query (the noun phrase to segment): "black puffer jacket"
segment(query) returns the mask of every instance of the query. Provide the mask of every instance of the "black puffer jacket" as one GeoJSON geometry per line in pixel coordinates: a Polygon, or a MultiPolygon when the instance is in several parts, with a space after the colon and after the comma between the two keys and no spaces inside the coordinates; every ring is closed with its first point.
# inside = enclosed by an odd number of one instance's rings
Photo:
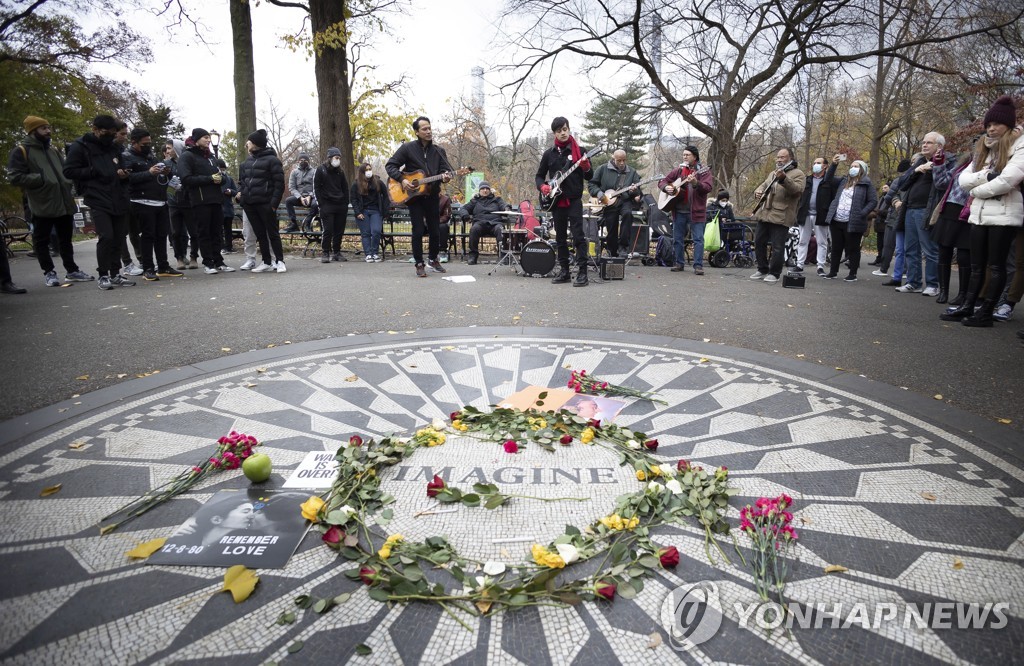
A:
{"type": "Polygon", "coordinates": [[[275,210],[280,204],[284,195],[285,181],[283,166],[274,149],[267,146],[248,157],[242,165],[240,170],[239,187],[242,197],[241,201],[244,206],[252,206],[267,205],[275,210]]]}
{"type": "Polygon", "coordinates": [[[222,205],[223,195],[220,184],[214,182],[212,176],[220,173],[212,154],[208,156],[204,155],[201,149],[193,146],[185,149],[184,154],[179,157],[178,166],[178,173],[190,204],[193,208],[205,205],[222,205]]]}
{"type": "MultiPolygon", "coordinates": [[[[122,160],[124,167],[129,173],[129,199],[134,200],[142,199],[158,201],[165,201],[167,197],[167,178],[164,174],[156,175],[150,173],[149,169],[160,161],[152,154],[144,156],[129,149],[122,154],[122,160]]],[[[165,173],[170,170],[164,169],[165,173]]]]}
{"type": "MultiPolygon", "coordinates": [[[[543,153],[535,179],[536,185],[539,190],[549,177],[553,177],[555,173],[567,170],[571,165],[571,148],[568,144],[563,149],[553,145],[543,153]]],[[[562,196],[572,199],[581,198],[584,188],[584,183],[593,177],[593,169],[584,172],[581,168],[576,170],[561,183],[562,196]]],[[[588,151],[582,144],[579,148],[582,156],[588,151]]]]}
{"type": "Polygon", "coordinates": [[[316,201],[321,211],[328,213],[347,212],[349,204],[349,184],[342,168],[334,168],[327,164],[322,164],[315,171],[313,182],[313,189],[316,201]]]}
{"type": "Polygon", "coordinates": [[[491,225],[497,225],[503,223],[505,216],[495,215],[495,211],[506,211],[512,209],[502,198],[497,196],[493,194],[486,197],[482,197],[478,194],[460,209],[460,214],[463,219],[467,219],[472,215],[474,223],[479,222],[491,225]]]}
{"type": "MultiPolygon", "coordinates": [[[[424,171],[427,176],[439,175],[447,171],[454,171],[448,160],[446,153],[443,149],[431,142],[425,146],[418,139],[402,144],[386,164],[385,169],[389,177],[395,180],[401,180],[402,172],[424,171]]],[[[428,191],[429,195],[436,195],[440,190],[441,183],[438,181],[430,184],[428,191]]]]}
{"type": "Polygon", "coordinates": [[[128,210],[127,188],[123,186],[116,172],[122,168],[120,148],[114,144],[105,145],[91,132],[73,142],[69,148],[63,171],[65,177],[75,182],[76,190],[90,208],[116,215],[126,214],[128,210]]]}
{"type": "Polygon", "coordinates": [[[840,180],[834,176],[839,163],[833,161],[819,181],[812,175],[806,179],[800,205],[797,216],[798,225],[804,225],[807,219],[814,182],[819,182],[815,201],[816,209],[815,224],[819,226],[828,226],[826,220],[833,199],[838,191],[840,180]]]}

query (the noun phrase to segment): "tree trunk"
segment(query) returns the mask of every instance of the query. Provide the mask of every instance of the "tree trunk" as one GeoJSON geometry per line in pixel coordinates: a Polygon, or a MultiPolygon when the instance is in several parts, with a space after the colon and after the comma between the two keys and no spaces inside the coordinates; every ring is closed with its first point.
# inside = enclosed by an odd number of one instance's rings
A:
{"type": "Polygon", "coordinates": [[[233,47],[237,154],[241,162],[246,156],[245,144],[248,135],[257,129],[255,94],[255,81],[252,36],[252,25],[249,0],[229,0],[233,47]]]}
{"type": "MultiPolygon", "coordinates": [[[[347,44],[342,40],[331,40],[331,44],[315,43],[315,62],[314,67],[318,96],[318,116],[320,131],[320,144],[323,149],[334,146],[340,148],[343,168],[350,182],[354,179],[355,169],[349,113],[351,98],[348,76],[347,44]]],[[[312,31],[315,38],[333,26],[344,23],[348,0],[310,0],[309,5],[312,31]]]]}
{"type": "MultiPolygon", "coordinates": [[[[879,168],[881,147],[884,131],[890,119],[883,117],[883,105],[886,94],[886,79],[883,56],[876,56],[875,79],[875,86],[872,113],[872,122],[869,172],[876,179],[877,185],[881,185],[879,168]]],[[[885,7],[884,0],[879,0],[878,33],[878,49],[884,48],[885,42],[885,7]]]]}

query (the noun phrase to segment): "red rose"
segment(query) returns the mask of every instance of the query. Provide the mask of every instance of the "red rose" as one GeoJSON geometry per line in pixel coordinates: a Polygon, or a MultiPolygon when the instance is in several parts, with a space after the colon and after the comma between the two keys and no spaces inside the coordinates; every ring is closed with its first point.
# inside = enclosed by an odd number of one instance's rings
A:
{"type": "Polygon", "coordinates": [[[672,546],[659,550],[658,554],[661,565],[665,568],[674,568],[679,564],[680,558],[679,552],[675,546],[672,546]]]}
{"type": "Polygon", "coordinates": [[[659,443],[657,439],[652,439],[644,442],[644,447],[649,450],[653,451],[657,450],[659,443]]]}
{"type": "Polygon", "coordinates": [[[349,443],[351,447],[352,446],[358,447],[364,443],[362,439],[359,435],[354,435],[350,437],[349,443]]]}
{"type": "Polygon", "coordinates": [[[450,420],[455,421],[455,420],[459,420],[461,417],[461,412],[459,411],[455,411],[450,413],[450,420]]]}
{"type": "Polygon", "coordinates": [[[331,526],[328,530],[323,533],[322,538],[323,542],[332,548],[336,550],[340,549],[342,543],[345,537],[345,533],[337,526],[331,526]]]}
{"type": "Polygon", "coordinates": [[[595,587],[595,593],[599,596],[609,601],[613,601],[617,587],[613,584],[605,582],[600,582],[595,587]]]}
{"type": "Polygon", "coordinates": [[[685,460],[679,460],[677,464],[677,471],[686,471],[690,468],[690,464],[685,460]]]}
{"type": "Polygon", "coordinates": [[[376,570],[371,567],[362,567],[359,572],[361,580],[367,585],[373,585],[375,581],[377,573],[376,570]]]}
{"type": "Polygon", "coordinates": [[[437,475],[435,475],[432,481],[428,482],[427,487],[427,496],[432,498],[437,496],[439,492],[445,489],[446,485],[443,479],[437,475]]]}
{"type": "Polygon", "coordinates": [[[507,440],[504,444],[504,449],[506,453],[513,454],[518,453],[518,447],[517,443],[513,440],[507,440]]]}
{"type": "Polygon", "coordinates": [[[588,422],[588,426],[593,427],[591,428],[599,429],[601,426],[601,421],[597,419],[590,419],[588,422]]]}
{"type": "Polygon", "coordinates": [[[569,434],[563,434],[559,440],[560,444],[564,445],[568,445],[573,441],[573,437],[569,434]]]}

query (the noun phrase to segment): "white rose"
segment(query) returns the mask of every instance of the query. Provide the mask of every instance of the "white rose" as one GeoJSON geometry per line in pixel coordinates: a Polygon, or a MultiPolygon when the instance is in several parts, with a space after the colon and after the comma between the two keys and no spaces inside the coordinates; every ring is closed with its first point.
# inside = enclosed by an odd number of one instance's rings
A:
{"type": "Polygon", "coordinates": [[[627,443],[628,448],[632,449],[637,450],[641,448],[641,444],[638,441],[634,440],[629,440],[627,443]]]}
{"type": "Polygon", "coordinates": [[[664,463],[658,466],[664,476],[667,478],[671,478],[675,475],[676,471],[675,467],[667,463],[664,463]]]}
{"type": "Polygon", "coordinates": [[[666,483],[666,488],[674,494],[683,494],[683,489],[679,481],[674,478],[666,483]]]}
{"type": "Polygon", "coordinates": [[[666,487],[655,481],[651,481],[647,487],[647,491],[656,494],[660,494],[666,487]]]}
{"type": "Polygon", "coordinates": [[[506,571],[506,566],[503,562],[489,561],[484,564],[483,569],[484,573],[491,576],[496,576],[501,574],[506,571]]]}
{"type": "Polygon", "coordinates": [[[579,553],[576,547],[569,544],[557,544],[555,547],[559,555],[565,562],[567,565],[579,559],[579,553]]]}
{"type": "Polygon", "coordinates": [[[432,428],[437,431],[443,431],[446,425],[445,422],[439,419],[434,419],[431,424],[432,428]]]}

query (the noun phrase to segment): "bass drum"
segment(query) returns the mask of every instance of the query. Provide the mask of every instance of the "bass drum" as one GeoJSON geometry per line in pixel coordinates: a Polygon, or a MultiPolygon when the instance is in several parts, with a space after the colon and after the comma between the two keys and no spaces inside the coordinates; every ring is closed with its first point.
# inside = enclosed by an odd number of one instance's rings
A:
{"type": "Polygon", "coordinates": [[[554,244],[540,239],[528,242],[523,246],[520,256],[520,263],[526,276],[536,276],[543,277],[549,275],[556,265],[556,253],[554,244]]]}

